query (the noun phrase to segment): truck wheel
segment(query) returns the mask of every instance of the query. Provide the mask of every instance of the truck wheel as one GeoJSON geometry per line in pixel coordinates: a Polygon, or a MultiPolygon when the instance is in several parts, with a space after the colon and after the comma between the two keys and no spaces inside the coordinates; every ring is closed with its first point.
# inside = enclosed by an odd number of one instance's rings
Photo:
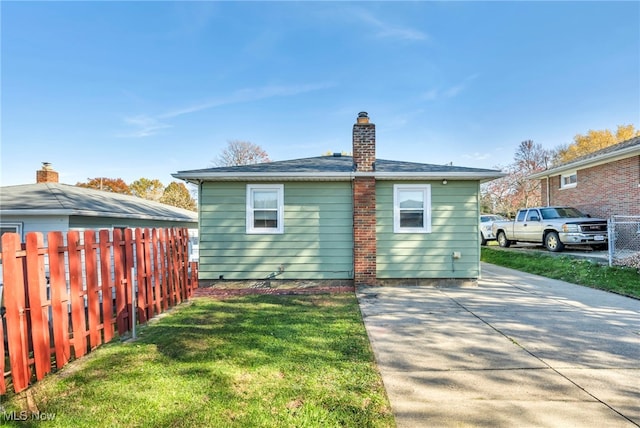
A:
{"type": "Polygon", "coordinates": [[[487,245],[487,241],[484,237],[484,236],[481,231],[480,235],[480,239],[481,243],[482,246],[486,246],[487,245]]]}
{"type": "Polygon", "coordinates": [[[564,248],[564,244],[560,240],[557,232],[553,231],[548,233],[545,237],[545,246],[548,251],[555,252],[561,252],[564,248]]]}
{"type": "Polygon", "coordinates": [[[499,231],[497,235],[497,240],[500,247],[504,248],[508,248],[511,244],[511,243],[506,237],[505,233],[503,231],[499,231]]]}

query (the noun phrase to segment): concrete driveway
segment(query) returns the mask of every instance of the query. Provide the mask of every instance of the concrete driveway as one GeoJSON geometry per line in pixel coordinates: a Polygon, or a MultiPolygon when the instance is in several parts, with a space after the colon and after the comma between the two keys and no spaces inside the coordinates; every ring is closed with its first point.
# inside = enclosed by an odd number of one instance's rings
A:
{"type": "Polygon", "coordinates": [[[608,293],[483,263],[483,276],[478,287],[463,288],[407,287],[364,287],[357,290],[358,299],[379,368],[399,427],[479,427],[636,427],[640,426],[640,301],[608,293]]]}

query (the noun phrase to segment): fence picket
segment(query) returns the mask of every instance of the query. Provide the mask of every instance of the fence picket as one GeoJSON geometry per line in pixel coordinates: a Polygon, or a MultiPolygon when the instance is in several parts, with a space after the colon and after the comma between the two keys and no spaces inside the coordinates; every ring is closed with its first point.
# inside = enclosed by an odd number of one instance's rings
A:
{"type": "Polygon", "coordinates": [[[50,278],[51,300],[52,311],[53,331],[56,359],[56,368],[59,369],[66,365],[70,358],[69,321],[68,302],[69,300],[65,275],[65,262],[64,258],[65,250],[63,246],[63,236],[61,232],[48,232],[48,239],[49,270],[50,278]]]}
{"type": "Polygon", "coordinates": [[[31,326],[31,339],[37,380],[41,380],[45,375],[51,371],[51,364],[48,310],[48,304],[46,295],[47,287],[45,275],[45,271],[44,254],[39,254],[39,248],[43,247],[43,237],[41,233],[31,233],[26,235],[26,257],[28,292],[28,303],[31,326]]]}
{"type": "Polygon", "coordinates": [[[89,343],[90,349],[94,349],[101,344],[101,338],[99,326],[100,322],[100,301],[98,281],[97,256],[95,236],[95,231],[91,230],[84,230],[84,237],[85,272],[86,282],[86,287],[87,303],[86,307],[88,323],[89,337],[89,343]]]}
{"type": "Polygon", "coordinates": [[[144,254],[143,252],[145,270],[144,270],[146,293],[146,305],[147,319],[153,318],[155,310],[155,300],[153,290],[151,256],[151,244],[152,244],[150,232],[148,228],[143,230],[143,246],[144,254]]]}
{"type": "Polygon", "coordinates": [[[139,324],[143,324],[146,323],[148,319],[147,314],[147,301],[146,294],[147,296],[146,277],[144,267],[144,239],[142,229],[135,229],[135,253],[137,270],[136,268],[137,296],[137,319],[139,324]]]}
{"type": "Polygon", "coordinates": [[[126,311],[128,307],[127,294],[125,283],[126,279],[124,238],[122,229],[113,229],[113,236],[114,270],[114,285],[116,292],[116,315],[118,334],[123,334],[128,330],[127,319],[128,316],[126,311]]]}
{"type": "Polygon", "coordinates": [[[86,324],[85,311],[85,292],[83,286],[83,278],[81,254],[82,248],[78,231],[69,231],[67,234],[67,240],[69,264],[70,297],[71,307],[71,322],[73,339],[72,340],[75,359],[85,355],[87,351],[86,324]]]}
{"type": "Polygon", "coordinates": [[[103,334],[104,342],[106,343],[112,340],[114,335],[113,322],[113,284],[111,272],[111,253],[109,249],[112,247],[109,238],[109,230],[101,230],[99,233],[99,240],[100,256],[102,295],[102,316],[103,334]]]}
{"type": "Polygon", "coordinates": [[[135,265],[133,250],[134,250],[134,244],[132,238],[132,229],[124,229],[124,264],[126,298],[127,305],[125,306],[127,315],[127,331],[131,330],[133,327],[133,320],[131,310],[131,304],[134,300],[134,297],[136,292],[135,287],[136,285],[131,270],[135,265]]]}
{"type": "MultiPolygon", "coordinates": [[[[165,310],[171,306],[170,295],[170,286],[167,266],[167,262],[170,257],[165,257],[161,262],[159,269],[161,276],[161,284],[163,299],[163,309],[165,310]]],[[[159,251],[168,256],[169,252],[166,243],[166,231],[162,229],[159,232],[159,251]]]]}
{"type": "Polygon", "coordinates": [[[162,290],[160,284],[160,277],[159,279],[160,272],[159,267],[160,253],[158,250],[158,242],[157,231],[154,227],[151,231],[151,237],[152,259],[151,258],[152,271],[153,285],[155,293],[154,296],[154,306],[156,314],[162,313],[163,309],[161,303],[163,299],[163,295],[162,290]]]}

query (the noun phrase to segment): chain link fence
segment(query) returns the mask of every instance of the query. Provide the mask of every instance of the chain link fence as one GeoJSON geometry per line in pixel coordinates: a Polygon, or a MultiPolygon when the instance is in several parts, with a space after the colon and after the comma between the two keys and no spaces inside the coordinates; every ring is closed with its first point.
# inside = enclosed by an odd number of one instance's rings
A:
{"type": "Polygon", "coordinates": [[[640,216],[630,216],[614,215],[608,221],[609,257],[609,265],[634,267],[640,269],[640,216]]]}

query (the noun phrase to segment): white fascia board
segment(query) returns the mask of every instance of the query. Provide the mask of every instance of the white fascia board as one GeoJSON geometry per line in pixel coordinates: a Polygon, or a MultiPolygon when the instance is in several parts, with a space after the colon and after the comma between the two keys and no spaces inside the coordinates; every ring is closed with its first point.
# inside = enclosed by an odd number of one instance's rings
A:
{"type": "Polygon", "coordinates": [[[638,155],[640,155],[640,149],[637,145],[626,149],[600,156],[579,161],[569,163],[528,176],[529,179],[537,179],[546,178],[552,176],[560,175],[564,172],[588,168],[638,155]]]}
{"type": "Polygon", "coordinates": [[[72,216],[95,217],[100,217],[126,219],[136,219],[162,221],[193,222],[198,222],[197,218],[162,217],[137,214],[104,212],[100,212],[85,210],[63,209],[35,209],[29,210],[24,209],[20,210],[0,210],[0,217],[5,216],[22,216],[26,217],[37,216],[72,216]]]}
{"type": "Polygon", "coordinates": [[[451,180],[474,180],[487,181],[503,177],[507,174],[500,172],[491,173],[487,172],[439,172],[397,173],[393,172],[385,173],[376,172],[375,176],[377,180],[440,180],[444,179],[451,180]]]}
{"type": "Polygon", "coordinates": [[[483,172],[364,172],[351,172],[347,173],[343,172],[307,173],[248,173],[218,173],[172,174],[173,177],[185,180],[191,182],[214,181],[245,181],[249,180],[264,181],[278,181],[282,180],[293,181],[349,181],[356,177],[374,177],[379,180],[414,180],[419,179],[434,180],[438,179],[459,180],[479,180],[483,181],[496,179],[507,175],[500,172],[491,173],[483,172]]]}
{"type": "Polygon", "coordinates": [[[12,210],[0,210],[0,216],[59,216],[61,215],[66,216],[73,215],[76,210],[68,209],[26,209],[12,210]]]}
{"type": "Polygon", "coordinates": [[[311,173],[274,173],[254,172],[250,173],[246,172],[238,172],[236,173],[199,173],[179,174],[181,173],[172,174],[173,177],[185,180],[190,182],[213,181],[245,181],[249,180],[272,181],[286,180],[291,181],[349,181],[352,177],[352,173],[339,172],[311,173]]]}

